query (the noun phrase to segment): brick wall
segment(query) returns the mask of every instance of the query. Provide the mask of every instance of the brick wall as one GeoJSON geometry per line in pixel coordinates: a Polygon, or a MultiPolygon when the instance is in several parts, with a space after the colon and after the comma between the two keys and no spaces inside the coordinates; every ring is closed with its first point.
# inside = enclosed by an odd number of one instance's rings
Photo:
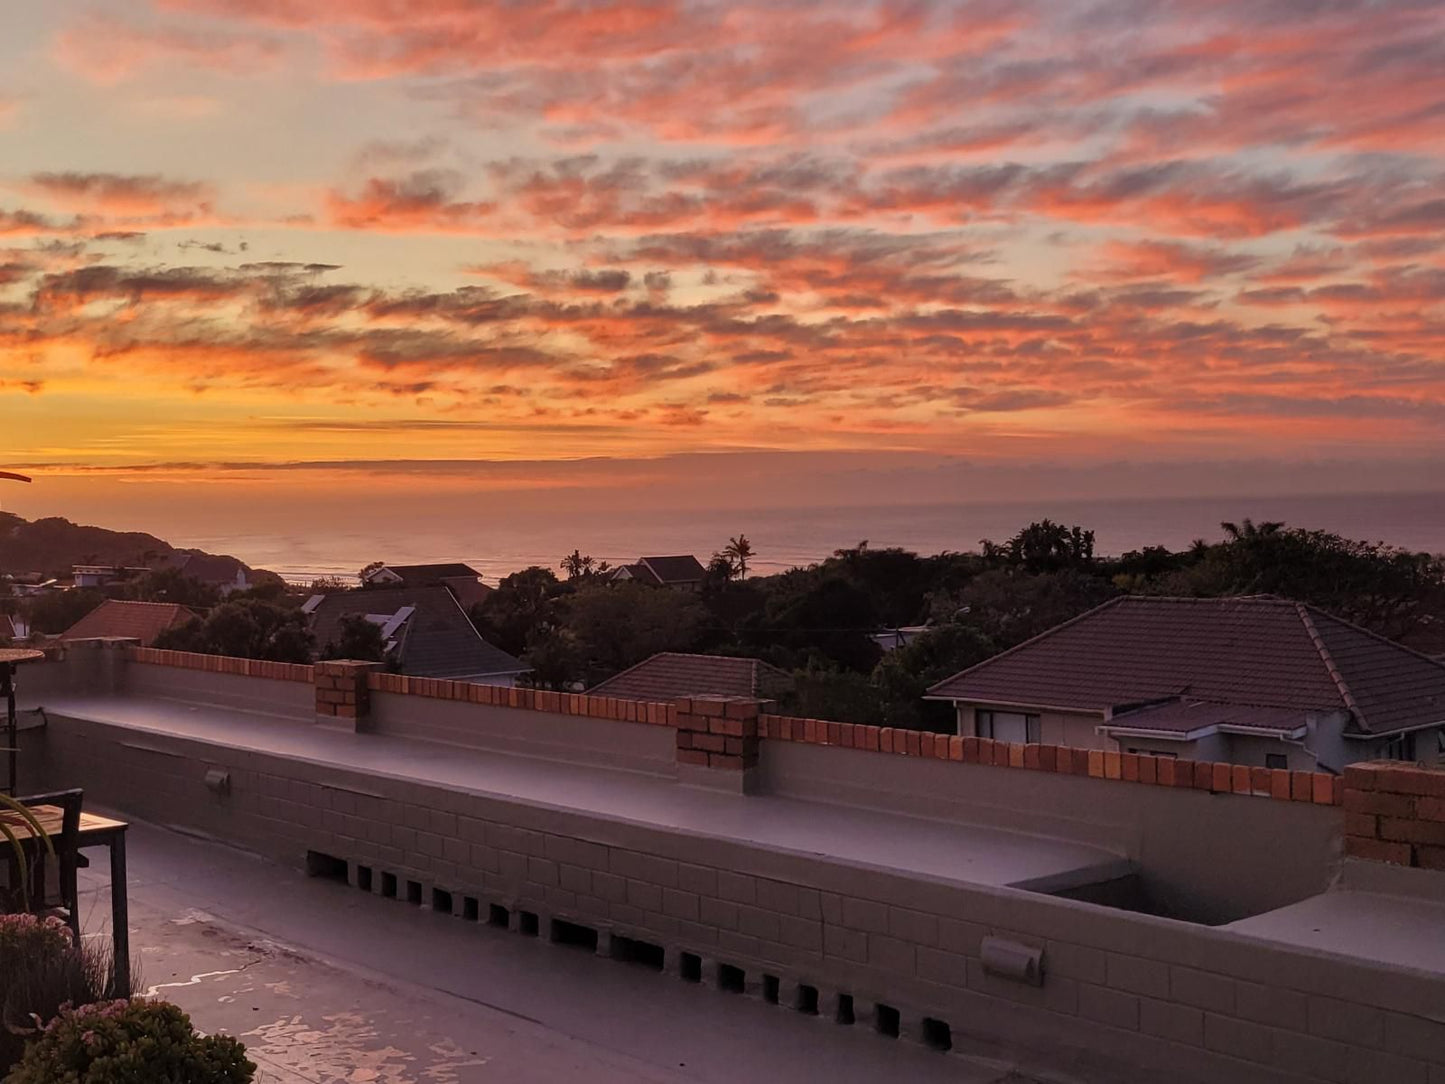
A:
{"type": "Polygon", "coordinates": [[[1427,769],[1390,760],[1348,766],[1344,775],[1345,851],[1351,856],[1402,865],[1445,871],[1445,769],[1427,769]]]}

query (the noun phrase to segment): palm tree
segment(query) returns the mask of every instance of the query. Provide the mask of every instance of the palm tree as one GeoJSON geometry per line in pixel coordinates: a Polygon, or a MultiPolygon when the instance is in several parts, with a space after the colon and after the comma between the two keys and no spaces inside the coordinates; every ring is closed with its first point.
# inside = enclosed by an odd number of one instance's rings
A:
{"type": "Polygon", "coordinates": [[[1221,523],[1221,527],[1232,542],[1254,543],[1266,537],[1276,535],[1283,529],[1285,523],[1277,521],[1266,521],[1256,524],[1250,518],[1246,518],[1239,524],[1227,521],[1221,523]]]}
{"type": "Polygon", "coordinates": [[[577,579],[592,573],[594,561],[590,555],[585,556],[581,554],[579,550],[575,550],[563,559],[560,566],[567,574],[569,579],[577,579]]]}
{"type": "Polygon", "coordinates": [[[722,553],[737,567],[740,580],[745,579],[748,566],[748,561],[753,555],[753,550],[751,544],[745,535],[741,534],[729,540],[722,553]]]}

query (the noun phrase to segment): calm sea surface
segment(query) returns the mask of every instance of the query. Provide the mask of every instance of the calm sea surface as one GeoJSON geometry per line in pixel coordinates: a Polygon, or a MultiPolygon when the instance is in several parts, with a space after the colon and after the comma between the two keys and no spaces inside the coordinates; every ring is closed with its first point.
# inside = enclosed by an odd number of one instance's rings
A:
{"type": "Polygon", "coordinates": [[[562,557],[576,547],[598,559],[616,563],[649,554],[693,553],[704,560],[740,531],[748,536],[756,553],[753,568],[763,574],[813,562],[866,539],[872,547],[901,546],[924,554],[976,548],[980,539],[1003,540],[1032,520],[1049,518],[1094,529],[1100,553],[1115,554],[1157,543],[1180,549],[1196,538],[1220,539],[1222,520],[1271,520],[1434,552],[1445,552],[1445,493],[1118,500],[1087,502],[1054,501],[1002,504],[963,504],[677,513],[630,513],[610,522],[575,522],[562,517],[455,523],[368,524],[362,530],[311,521],[305,533],[172,537],[172,543],[234,554],[254,566],[273,569],[289,579],[304,580],[327,574],[350,574],[372,559],[401,563],[466,560],[492,580],[533,564],[556,567],[562,557]]]}

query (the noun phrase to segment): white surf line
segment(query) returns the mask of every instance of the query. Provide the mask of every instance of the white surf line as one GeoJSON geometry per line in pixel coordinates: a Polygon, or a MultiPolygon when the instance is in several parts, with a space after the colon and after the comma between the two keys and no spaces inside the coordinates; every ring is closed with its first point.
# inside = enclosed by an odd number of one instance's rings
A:
{"type": "Polygon", "coordinates": [[[196,974],[187,981],[154,985],[147,989],[144,996],[151,997],[156,995],[160,990],[174,988],[182,988],[197,985],[203,980],[211,978],[232,975],[241,973],[246,968],[240,968],[196,974]]]}

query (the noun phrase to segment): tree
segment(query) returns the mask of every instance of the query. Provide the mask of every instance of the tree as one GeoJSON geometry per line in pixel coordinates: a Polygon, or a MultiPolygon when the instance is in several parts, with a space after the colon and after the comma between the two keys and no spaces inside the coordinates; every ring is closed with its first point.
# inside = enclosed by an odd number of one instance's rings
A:
{"type": "Polygon", "coordinates": [[[328,594],[348,590],[351,586],[339,577],[334,575],[321,577],[313,580],[309,586],[310,594],[328,594]]]}
{"type": "Polygon", "coordinates": [[[166,630],[155,642],[156,647],[271,661],[309,662],[314,648],[314,639],[307,626],[306,616],[297,609],[279,606],[265,600],[246,599],[222,603],[203,620],[195,620],[176,628],[166,630]]]}
{"type": "Polygon", "coordinates": [[[381,561],[374,561],[365,565],[358,573],[358,576],[361,586],[367,586],[371,584],[371,576],[384,567],[385,563],[381,561]]]}
{"type": "Polygon", "coordinates": [[[29,604],[28,621],[34,631],[50,634],[58,634],[65,631],[105,600],[105,595],[98,590],[90,588],[75,588],[64,591],[48,591],[36,597],[29,604]]]}
{"type": "Polygon", "coordinates": [[[219,589],[212,585],[186,575],[181,569],[172,567],[147,572],[125,585],[122,593],[124,597],[141,601],[175,603],[196,610],[207,610],[219,603],[221,596],[219,589]]]}
{"type": "Polygon", "coordinates": [[[318,657],[322,659],[341,659],[359,661],[385,662],[387,658],[386,644],[380,627],[361,614],[350,614],[342,617],[338,624],[338,635],[335,642],[328,642],[321,650],[318,657]]]}
{"type": "Polygon", "coordinates": [[[987,557],[1033,573],[1058,571],[1064,569],[1088,569],[1094,564],[1094,532],[1077,526],[1070,527],[1046,519],[1028,524],[1002,546],[983,539],[981,545],[987,557]]]}
{"type": "Polygon", "coordinates": [[[521,657],[528,648],[529,638],[536,627],[556,624],[557,618],[555,601],[562,591],[561,583],[550,569],[533,566],[504,577],[495,589],[471,609],[470,616],[474,624],[485,639],[508,653],[521,657]]]}
{"type": "Polygon", "coordinates": [[[739,580],[745,580],[748,569],[748,562],[752,557],[754,552],[751,544],[745,535],[741,534],[730,539],[722,552],[736,569],[739,580]]]}
{"type": "Polygon", "coordinates": [[[569,630],[549,625],[540,625],[531,630],[522,657],[532,671],[521,679],[529,687],[556,690],[564,690],[572,687],[582,676],[582,664],[581,653],[575,637],[569,630]]]}
{"type": "Polygon", "coordinates": [[[590,681],[610,676],[661,651],[695,651],[700,644],[709,613],[695,594],[653,588],[635,583],[625,582],[613,585],[591,584],[581,587],[561,604],[561,625],[575,638],[582,667],[590,681]]]}
{"type": "Polygon", "coordinates": [[[568,580],[578,580],[590,575],[593,569],[594,561],[590,555],[583,556],[579,550],[575,550],[563,559],[560,566],[567,574],[568,580]]]}
{"type": "Polygon", "coordinates": [[[917,727],[941,731],[952,730],[955,724],[952,705],[945,703],[934,703],[921,699],[929,687],[992,656],[997,651],[993,642],[979,630],[962,624],[952,624],[927,629],[904,646],[885,653],[872,674],[872,681],[881,696],[884,721],[887,725],[917,727]]]}
{"type": "Polygon", "coordinates": [[[932,617],[936,625],[956,623],[971,627],[990,640],[999,652],[1015,646],[1116,596],[1120,591],[1110,581],[1073,569],[1033,575],[1018,569],[1000,568],[976,575],[961,591],[941,594],[934,599],[932,617]]]}

